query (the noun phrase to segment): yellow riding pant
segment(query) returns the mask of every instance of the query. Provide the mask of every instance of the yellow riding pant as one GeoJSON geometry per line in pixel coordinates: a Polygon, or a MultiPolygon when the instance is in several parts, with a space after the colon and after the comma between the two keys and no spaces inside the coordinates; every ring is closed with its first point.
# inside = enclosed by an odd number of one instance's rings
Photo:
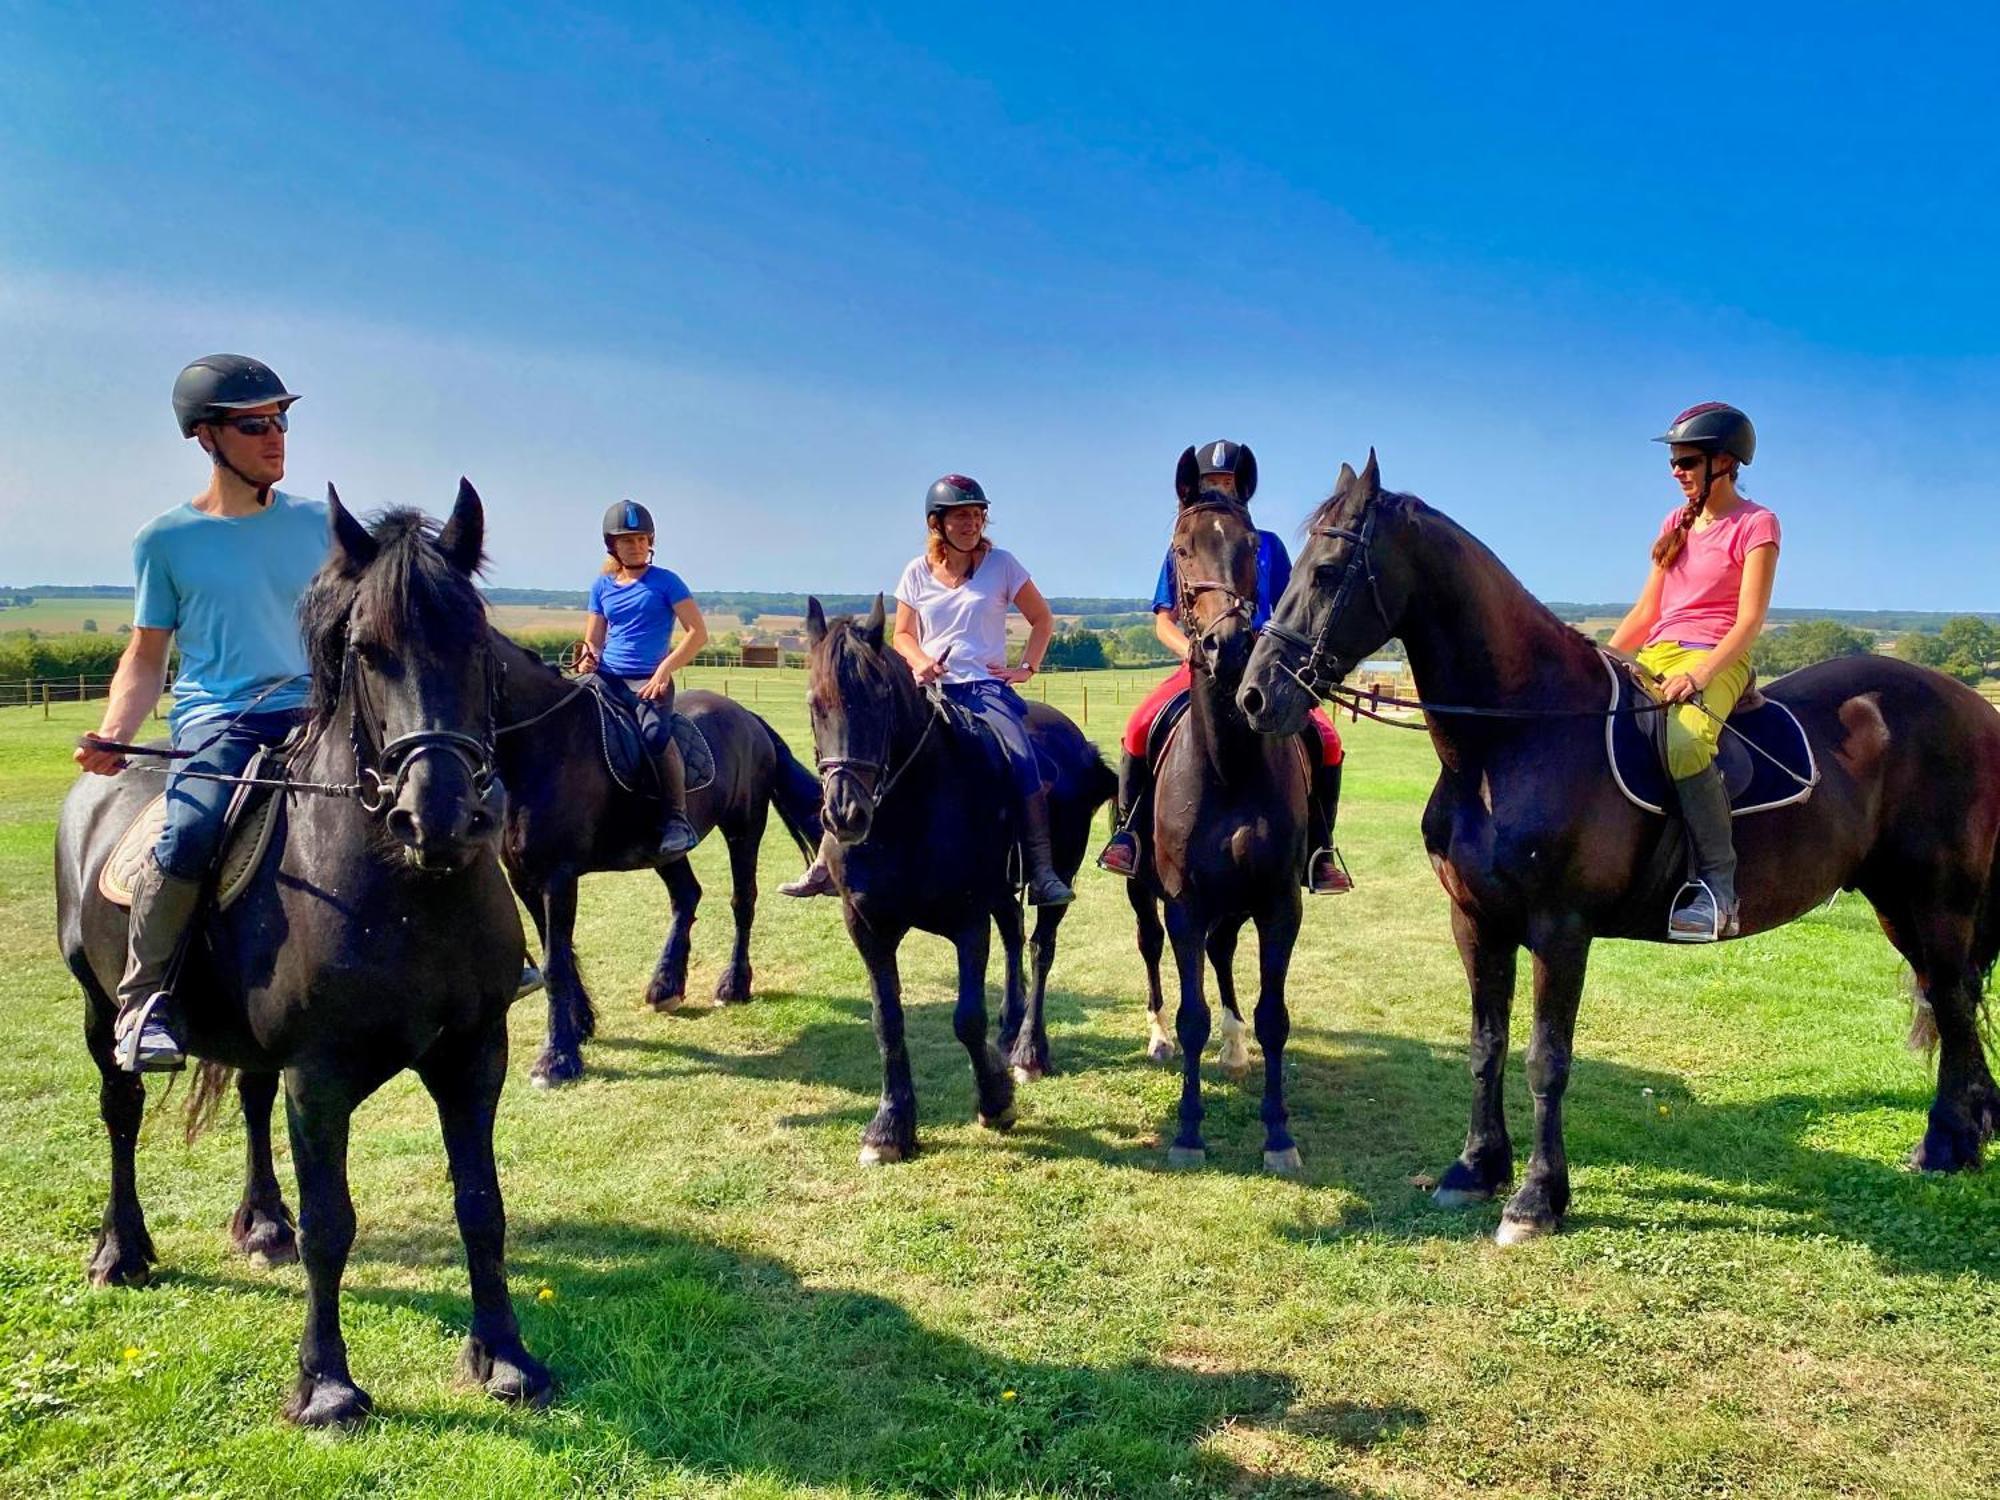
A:
{"type": "MultiPolygon", "coordinates": [[[[1666,727],[1666,754],[1670,776],[1677,781],[1698,774],[1712,763],[1717,753],[1721,723],[1727,719],[1748,686],[1752,670],[1747,660],[1740,660],[1716,675],[1697,700],[1708,712],[1691,700],[1668,713],[1666,727]]],[[[1641,649],[1636,659],[1651,672],[1665,678],[1691,670],[1713,653],[1711,648],[1687,647],[1672,641],[1660,641],[1641,649]]]]}

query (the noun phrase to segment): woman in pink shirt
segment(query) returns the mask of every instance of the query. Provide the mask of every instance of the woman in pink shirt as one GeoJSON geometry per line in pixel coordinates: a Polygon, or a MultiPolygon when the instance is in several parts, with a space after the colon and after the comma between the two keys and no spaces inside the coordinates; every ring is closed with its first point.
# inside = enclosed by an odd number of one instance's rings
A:
{"type": "Polygon", "coordinates": [[[1667,761],[1695,850],[1697,877],[1682,890],[1669,919],[1669,939],[1703,943],[1738,935],[1735,865],[1728,794],[1714,765],[1720,729],[1751,680],[1749,654],[1768,612],[1780,542],[1778,517],[1738,492],[1737,476],[1755,455],[1755,430],[1744,412],[1723,403],[1708,401],[1683,412],[1657,441],[1670,444],[1670,465],[1685,501],[1666,516],[1652,550],[1653,565],[1642,594],[1609,641],[1612,648],[1630,652],[1659,679],[1664,700],[1681,705],[1667,719],[1667,761]]]}

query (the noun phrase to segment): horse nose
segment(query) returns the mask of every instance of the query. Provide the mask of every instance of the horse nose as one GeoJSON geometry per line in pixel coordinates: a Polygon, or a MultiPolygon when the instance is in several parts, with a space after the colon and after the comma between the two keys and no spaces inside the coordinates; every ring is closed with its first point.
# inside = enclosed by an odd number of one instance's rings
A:
{"type": "Polygon", "coordinates": [[[1246,716],[1254,720],[1265,711],[1266,705],[1263,691],[1254,684],[1246,683],[1240,690],[1238,696],[1239,706],[1246,716]]]}
{"type": "Polygon", "coordinates": [[[398,805],[390,810],[385,820],[391,835],[407,848],[416,849],[420,843],[420,830],[415,814],[408,808],[398,805]]]}

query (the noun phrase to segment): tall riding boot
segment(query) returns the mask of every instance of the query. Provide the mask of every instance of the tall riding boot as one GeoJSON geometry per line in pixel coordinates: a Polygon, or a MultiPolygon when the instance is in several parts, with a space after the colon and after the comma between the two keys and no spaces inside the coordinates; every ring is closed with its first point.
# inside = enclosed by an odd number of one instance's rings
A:
{"type": "Polygon", "coordinates": [[[1141,852],[1137,823],[1140,805],[1151,789],[1151,770],[1145,755],[1136,755],[1122,750],[1118,775],[1117,828],[1096,859],[1098,867],[1116,875],[1133,879],[1139,867],[1141,852]]]}
{"type": "Polygon", "coordinates": [[[685,856],[700,840],[686,813],[685,766],[678,746],[672,745],[659,757],[662,792],[662,819],[657,851],[663,861],[685,856]]]}
{"type": "Polygon", "coordinates": [[[1353,891],[1354,883],[1333,841],[1332,832],[1337,816],[1343,765],[1324,765],[1317,731],[1310,733],[1309,753],[1314,757],[1307,809],[1307,840],[1308,854],[1304,886],[1311,895],[1339,894],[1353,891]]]}
{"type": "Polygon", "coordinates": [[[119,1067],[130,1072],[171,1072],[185,1066],[185,1047],[178,1033],[173,997],[167,988],[170,972],[185,940],[200,901],[203,882],[166,875],[150,855],[142,861],[134,885],[128,937],[128,963],[117,993],[119,1015],[115,1030],[114,1056],[119,1067]]]}
{"type": "Polygon", "coordinates": [[[1023,817],[1022,846],[1025,860],[1029,902],[1036,906],[1065,905],[1074,900],[1074,893],[1053,869],[1050,839],[1048,797],[1046,790],[1039,788],[1021,799],[1023,817]]]}
{"type": "Polygon", "coordinates": [[[1669,921],[1668,938],[1681,942],[1711,942],[1739,935],[1740,927],[1735,881],[1737,862],[1733,845],[1731,813],[1727,791],[1720,772],[1712,764],[1695,775],[1675,781],[1675,789],[1693,847],[1695,875],[1677,896],[1669,921]]]}

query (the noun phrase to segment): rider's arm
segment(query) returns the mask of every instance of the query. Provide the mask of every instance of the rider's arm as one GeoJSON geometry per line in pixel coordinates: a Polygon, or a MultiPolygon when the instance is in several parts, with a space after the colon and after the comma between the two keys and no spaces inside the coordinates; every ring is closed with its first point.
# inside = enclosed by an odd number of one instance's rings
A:
{"type": "MultiPolygon", "coordinates": [[[[98,739],[130,743],[157,704],[165,688],[166,668],[174,632],[169,629],[135,628],[115,670],[106,710],[96,733],[98,739]]],[[[113,774],[124,766],[124,759],[112,752],[79,747],[73,756],[84,769],[102,774],[113,774]]]]}
{"type": "Polygon", "coordinates": [[[1639,598],[1609,639],[1608,644],[1612,649],[1629,653],[1642,645],[1659,618],[1665,569],[1655,563],[1639,598]]]}
{"type": "Polygon", "coordinates": [[[1053,613],[1045,598],[1031,580],[1024,580],[1012,600],[1030,625],[1029,639],[1020,664],[1029,671],[1039,671],[1054,631],[1053,613]]]}
{"type": "Polygon", "coordinates": [[[936,663],[923,649],[919,641],[920,620],[916,609],[905,601],[898,599],[892,640],[892,645],[908,664],[920,682],[927,682],[936,676],[936,663]]]}
{"type": "Polygon", "coordinates": [[[587,613],[583,635],[584,650],[578,662],[579,671],[594,671],[602,658],[602,650],[608,630],[607,618],[601,614],[587,613]]]}
{"type": "Polygon", "coordinates": [[[709,632],[698,603],[690,597],[680,600],[674,607],[674,613],[682,628],[681,638],[657,670],[656,677],[669,678],[692,659],[709,641],[709,632]]]}
{"type": "Polygon", "coordinates": [[[1172,612],[1166,609],[1156,609],[1153,618],[1156,637],[1180,660],[1187,661],[1191,649],[1187,636],[1175,619],[1172,612]]]}
{"type": "Polygon", "coordinates": [[[1745,557],[1735,624],[1708,656],[1689,672],[1698,688],[1705,689],[1723,670],[1744,658],[1752,647],[1765,621],[1773,589],[1778,551],[1777,545],[1767,544],[1755,548],[1745,557]]]}

